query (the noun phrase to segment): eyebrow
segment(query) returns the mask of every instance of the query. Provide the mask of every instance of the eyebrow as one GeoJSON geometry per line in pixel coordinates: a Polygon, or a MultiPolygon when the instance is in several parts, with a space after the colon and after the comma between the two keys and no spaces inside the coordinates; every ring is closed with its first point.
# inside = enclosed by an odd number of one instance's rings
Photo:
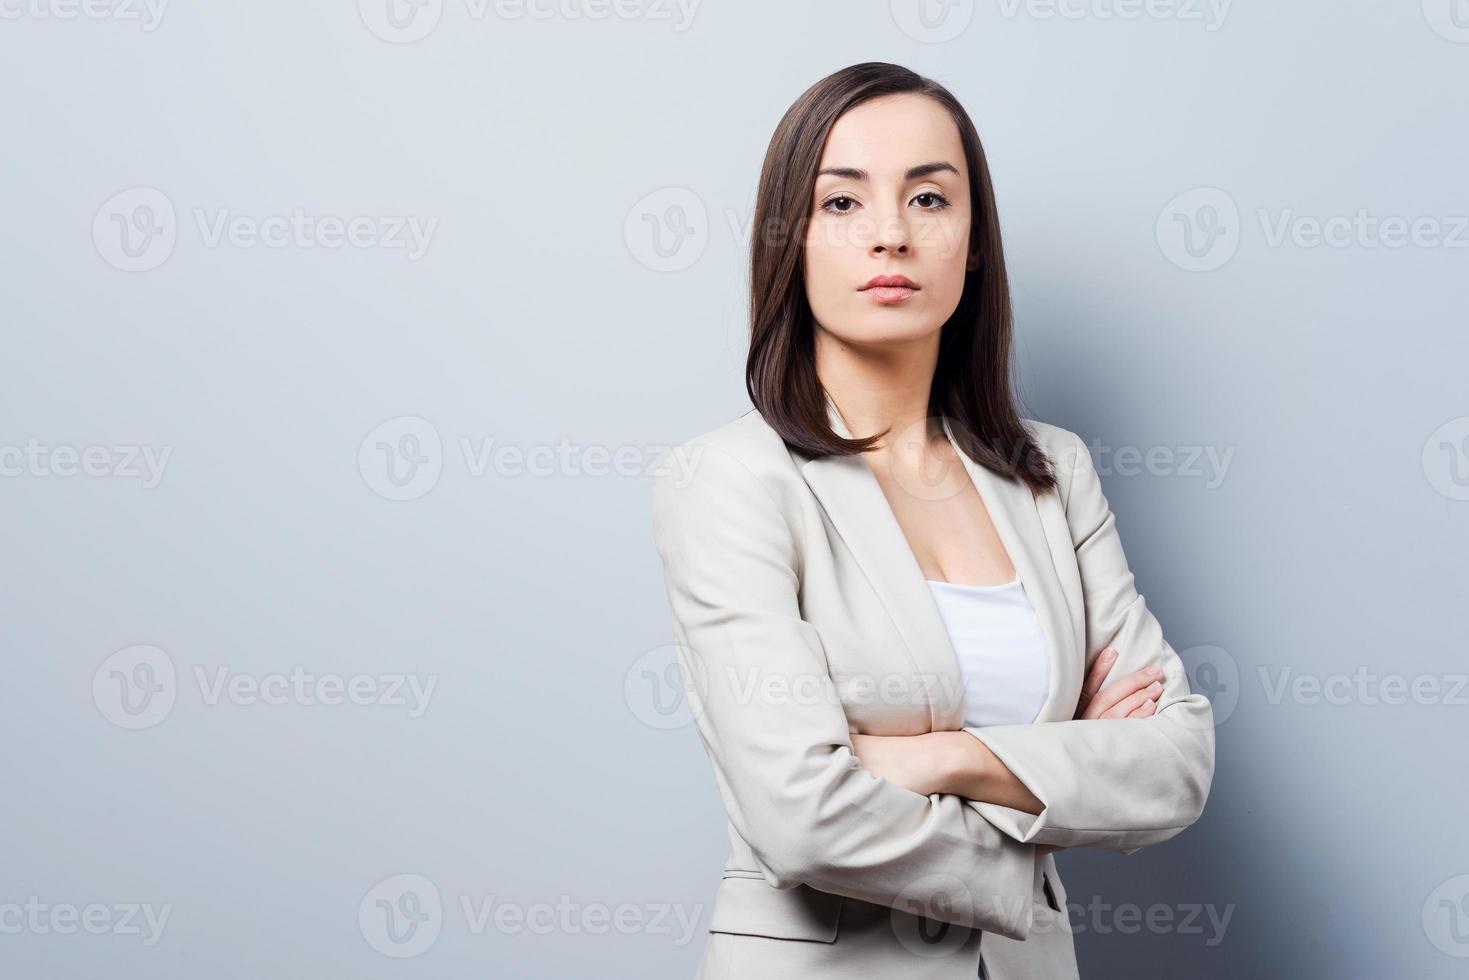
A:
{"type": "MultiPolygon", "coordinates": [[[[949,172],[958,175],[957,169],[947,162],[939,161],[919,165],[908,169],[904,175],[904,181],[911,181],[937,172],[949,172]]],[[[861,168],[838,167],[820,169],[817,176],[828,175],[865,182],[869,179],[869,173],[861,168]]]]}

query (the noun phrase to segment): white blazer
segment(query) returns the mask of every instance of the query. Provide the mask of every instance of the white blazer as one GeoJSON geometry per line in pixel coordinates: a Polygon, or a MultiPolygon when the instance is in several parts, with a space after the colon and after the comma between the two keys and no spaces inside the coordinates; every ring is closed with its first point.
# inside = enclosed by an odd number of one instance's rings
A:
{"type": "MultiPolygon", "coordinates": [[[[1124,852],[1170,839],[1200,818],[1215,769],[1211,703],[1191,691],[1181,662],[1136,588],[1088,449],[1074,433],[1044,422],[1022,420],[1055,464],[1059,490],[1035,496],[1023,483],[998,476],[958,451],[1037,610],[1050,658],[1050,687],[1036,723],[965,729],[986,743],[1045,805],[1039,815],[947,794],[919,795],[862,769],[848,735],[910,735],[963,728],[963,689],[957,659],[930,589],[874,474],[861,456],[808,458],[792,451],[754,409],[665,453],[653,482],[653,525],[690,705],[727,813],[732,846],[711,916],[700,980],[823,980],[858,976],[912,980],[974,980],[981,956],[991,980],[1079,980],[1064,888],[1052,856],[1036,857],[1038,843],[1124,852]],[[1143,719],[1073,720],[1083,676],[1108,644],[1120,651],[1109,681],[1151,663],[1164,670],[1156,714],[1143,719]]],[[[829,397],[828,416],[835,432],[852,437],[829,397]]]]}

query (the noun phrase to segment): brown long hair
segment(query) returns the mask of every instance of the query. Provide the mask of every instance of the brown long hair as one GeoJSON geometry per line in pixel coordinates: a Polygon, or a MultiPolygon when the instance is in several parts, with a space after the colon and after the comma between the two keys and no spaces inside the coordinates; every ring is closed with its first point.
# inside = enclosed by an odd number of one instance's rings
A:
{"type": "Polygon", "coordinates": [[[943,328],[927,414],[947,418],[958,446],[976,462],[1001,475],[1022,480],[1036,493],[1057,485],[1050,461],[1022,424],[1011,381],[1012,309],[991,178],[979,137],[966,111],[946,88],[903,67],[881,61],[851,65],[820,80],[800,96],[781,119],[766,151],[758,188],[750,270],[751,339],[746,368],[746,389],[756,409],[790,447],[808,456],[849,455],[871,449],[887,431],[864,439],[844,439],[832,430],[827,416],[826,397],[815,366],[814,319],[804,291],[804,245],[821,150],[832,125],[847,110],[877,97],[908,92],[932,97],[947,109],[958,126],[968,169],[973,214],[969,239],[969,266],[960,302],[943,328]]]}

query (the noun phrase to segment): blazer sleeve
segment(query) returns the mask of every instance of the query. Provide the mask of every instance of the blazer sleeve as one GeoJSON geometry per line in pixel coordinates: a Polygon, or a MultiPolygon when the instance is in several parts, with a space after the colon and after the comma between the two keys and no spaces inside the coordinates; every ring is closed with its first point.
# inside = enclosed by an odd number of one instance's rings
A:
{"type": "Polygon", "coordinates": [[[1037,815],[992,803],[968,802],[1016,841],[1050,845],[1092,847],[1130,854],[1143,846],[1169,840],[1200,817],[1211,786],[1215,751],[1212,706],[1204,695],[1191,692],[1184,666],[1137,590],[1091,456],[1081,439],[1068,431],[1075,460],[1056,460],[1058,472],[1071,472],[1065,491],[1065,511],[1080,575],[1085,607],[1085,671],[1089,672],[1103,648],[1113,646],[1119,654],[1105,684],[1150,664],[1161,667],[1163,688],[1154,714],[1146,718],[1069,720],[1023,725],[964,728],[985,743],[1045,806],[1037,815]]]}
{"type": "Polygon", "coordinates": [[[662,465],[654,479],[652,524],[673,616],[677,655],[691,709],[732,826],[751,848],[764,878],[777,889],[806,884],[814,889],[1023,940],[1030,933],[1037,861],[1035,846],[1010,839],[960,797],[950,794],[919,795],[860,767],[851,745],[848,722],[829,674],[820,635],[799,613],[798,554],[791,525],[765,484],[738,458],[715,445],[683,446],[682,452],[698,452],[685,486],[662,465]]]}

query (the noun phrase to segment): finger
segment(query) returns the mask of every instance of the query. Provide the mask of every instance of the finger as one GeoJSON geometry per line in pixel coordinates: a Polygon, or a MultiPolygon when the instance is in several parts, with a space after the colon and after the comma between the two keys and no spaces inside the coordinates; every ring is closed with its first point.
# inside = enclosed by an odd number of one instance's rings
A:
{"type": "Polygon", "coordinates": [[[1109,646],[1103,649],[1088,674],[1079,696],[1080,703],[1084,705],[1089,702],[1098,691],[1116,659],[1117,652],[1109,646]]]}
{"type": "Polygon", "coordinates": [[[1128,714],[1127,718],[1144,718],[1154,714],[1157,710],[1157,702],[1156,698],[1150,698],[1137,708],[1128,714]]]}
{"type": "Polygon", "coordinates": [[[1125,697],[1160,679],[1160,675],[1149,673],[1154,668],[1141,668],[1126,675],[1121,679],[1102,689],[1091,705],[1094,714],[1099,715],[1109,708],[1116,705],[1125,697]]]}
{"type": "Polygon", "coordinates": [[[1089,703],[1086,715],[1093,718],[1098,717],[1107,710],[1116,705],[1126,697],[1147,686],[1153,679],[1143,669],[1128,673],[1118,680],[1101,689],[1089,703]]]}
{"type": "Polygon", "coordinates": [[[1102,720],[1122,719],[1127,717],[1134,710],[1150,699],[1147,693],[1143,691],[1134,693],[1106,710],[1097,717],[1102,720]]]}
{"type": "Polygon", "coordinates": [[[1156,683],[1123,699],[1112,707],[1103,712],[1100,718],[1124,718],[1135,709],[1152,700],[1161,691],[1162,687],[1160,683],[1156,683]]]}

